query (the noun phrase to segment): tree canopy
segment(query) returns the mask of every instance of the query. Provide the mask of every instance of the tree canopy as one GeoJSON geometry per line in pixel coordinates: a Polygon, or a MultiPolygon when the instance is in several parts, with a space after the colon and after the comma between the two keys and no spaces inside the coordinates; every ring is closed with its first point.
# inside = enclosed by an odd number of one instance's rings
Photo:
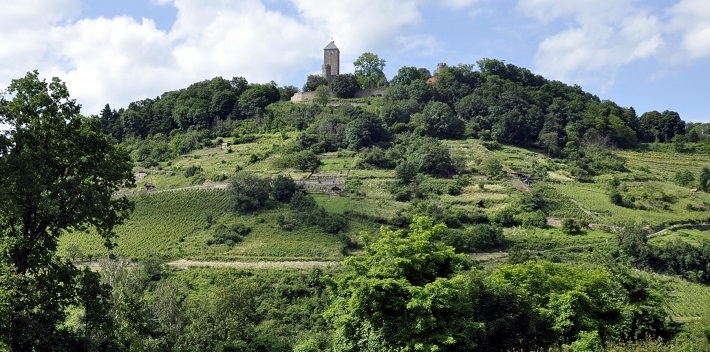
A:
{"type": "Polygon", "coordinates": [[[92,228],[103,238],[107,247],[111,248],[115,227],[128,217],[133,205],[126,197],[114,197],[113,193],[123,186],[133,183],[132,165],[128,154],[111,143],[109,137],[102,133],[100,120],[80,116],[80,107],[70,96],[65,84],[56,77],[49,82],[39,79],[39,73],[34,71],[19,79],[13,80],[0,100],[0,122],[10,126],[0,137],[0,201],[4,205],[0,210],[0,267],[4,275],[0,275],[0,286],[5,294],[0,297],[0,306],[7,310],[0,323],[0,339],[13,351],[54,349],[62,343],[60,336],[67,308],[73,304],[78,304],[77,279],[80,273],[72,264],[56,257],[57,241],[63,230],[86,231],[92,228]]]}
{"type": "Polygon", "coordinates": [[[380,58],[375,54],[369,52],[365,52],[358,57],[354,62],[355,70],[355,75],[362,89],[365,89],[386,86],[387,81],[383,71],[385,64],[385,60],[380,58]]]}

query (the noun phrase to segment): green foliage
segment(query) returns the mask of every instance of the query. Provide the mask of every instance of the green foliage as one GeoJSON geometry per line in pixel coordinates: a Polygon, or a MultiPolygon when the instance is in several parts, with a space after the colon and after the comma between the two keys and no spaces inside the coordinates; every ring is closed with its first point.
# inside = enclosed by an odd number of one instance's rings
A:
{"type": "Polygon", "coordinates": [[[184,176],[187,178],[193,177],[197,173],[202,171],[202,169],[200,166],[194,165],[189,166],[184,172],[184,176]]]}
{"type": "Polygon", "coordinates": [[[561,224],[561,231],[568,235],[573,235],[582,233],[582,230],[588,226],[583,220],[572,219],[570,218],[564,218],[561,224]]]}
{"type": "Polygon", "coordinates": [[[706,167],[703,167],[698,178],[698,189],[705,192],[710,192],[710,168],[706,167]]]}
{"type": "Polygon", "coordinates": [[[413,123],[421,127],[425,135],[432,137],[451,139],[455,139],[463,137],[464,131],[464,121],[458,118],[452,109],[445,103],[435,101],[426,105],[420,114],[415,115],[413,123]]]}
{"type": "Polygon", "coordinates": [[[258,211],[268,207],[269,203],[269,195],[272,191],[269,181],[246,171],[239,171],[231,180],[227,189],[228,205],[229,209],[235,211],[242,213],[248,213],[258,211]]]}
{"type": "Polygon", "coordinates": [[[238,97],[238,103],[243,117],[253,117],[262,116],[266,111],[266,107],[270,104],[280,100],[280,94],[278,89],[275,84],[269,83],[267,84],[250,84],[244,92],[238,97]]]}
{"type": "Polygon", "coordinates": [[[387,81],[383,71],[385,64],[385,60],[380,58],[375,54],[369,52],[365,52],[358,57],[354,62],[355,72],[355,76],[360,84],[361,89],[365,89],[386,86],[387,81]]]}
{"type": "Polygon", "coordinates": [[[352,74],[341,74],[334,77],[330,85],[330,88],[334,95],[339,98],[353,98],[358,89],[360,88],[356,76],[352,74]]]}
{"type": "Polygon", "coordinates": [[[320,86],[327,86],[328,82],[326,78],[325,78],[320,75],[308,75],[306,82],[303,87],[303,92],[313,92],[320,86]]]}
{"type": "Polygon", "coordinates": [[[348,258],[345,262],[351,271],[345,276],[333,282],[331,289],[332,302],[325,317],[335,326],[333,350],[340,351],[357,349],[366,351],[429,349],[455,350],[459,348],[471,348],[475,346],[474,333],[482,328],[480,323],[463,318],[470,310],[476,288],[470,277],[456,274],[466,263],[465,257],[455,254],[452,248],[429,240],[446,229],[441,225],[433,225],[429,219],[415,216],[409,233],[382,228],[379,240],[366,244],[366,254],[348,258]]]}
{"type": "Polygon", "coordinates": [[[231,247],[235,244],[242,241],[242,239],[250,233],[251,233],[252,229],[242,224],[238,224],[228,227],[224,225],[220,224],[214,229],[213,234],[213,238],[207,241],[207,245],[220,244],[225,244],[231,247]]]}
{"type": "Polygon", "coordinates": [[[348,123],[345,130],[345,142],[349,150],[358,150],[366,147],[370,147],[377,143],[384,142],[389,138],[389,134],[388,134],[379,118],[373,114],[363,112],[349,122],[348,123]]]}
{"type": "Polygon", "coordinates": [[[374,146],[370,148],[364,148],[361,152],[361,157],[358,161],[357,166],[359,168],[375,168],[390,169],[397,166],[386,153],[385,150],[377,146],[374,146]]]}
{"type": "Polygon", "coordinates": [[[691,171],[686,169],[687,170],[678,170],[674,175],[673,180],[677,185],[687,187],[692,185],[695,180],[695,178],[692,172],[691,171]]]}
{"type": "Polygon", "coordinates": [[[503,167],[500,161],[495,157],[491,156],[486,158],[479,164],[478,169],[481,173],[489,177],[494,179],[500,177],[503,171],[503,167]]]}
{"type": "Polygon", "coordinates": [[[348,225],[348,220],[341,214],[328,213],[323,207],[318,206],[314,198],[301,192],[297,192],[292,198],[289,207],[291,211],[281,216],[278,221],[281,228],[287,231],[291,231],[300,226],[319,226],[325,233],[335,234],[344,231],[348,225]]]}
{"type": "Polygon", "coordinates": [[[315,173],[323,164],[319,157],[312,151],[310,149],[297,152],[292,155],[292,166],[296,168],[301,171],[315,173]]]}
{"type": "Polygon", "coordinates": [[[313,102],[321,106],[326,106],[331,96],[331,91],[327,86],[323,85],[321,85],[316,88],[314,92],[313,102]]]}
{"type": "Polygon", "coordinates": [[[298,187],[294,180],[289,176],[278,175],[271,180],[271,197],[276,201],[284,203],[288,203],[296,192],[298,187]]]}
{"type": "Polygon", "coordinates": [[[470,253],[470,252],[485,251],[504,248],[507,243],[503,234],[502,228],[487,224],[477,224],[461,230],[448,229],[442,237],[442,242],[456,249],[457,252],[470,253]]]}
{"type": "Polygon", "coordinates": [[[4,205],[0,211],[0,276],[0,311],[3,317],[0,323],[0,342],[12,351],[47,350],[68,347],[72,339],[89,339],[94,327],[103,324],[87,314],[85,336],[76,336],[62,329],[70,305],[81,305],[91,313],[102,308],[101,296],[79,296],[80,271],[69,262],[58,258],[56,254],[59,236],[66,231],[86,232],[92,228],[110,249],[113,244],[114,228],[127,218],[134,205],[125,197],[114,197],[113,193],[123,186],[132,185],[133,177],[128,154],[111,143],[110,137],[102,133],[99,119],[81,117],[80,107],[70,96],[65,84],[56,77],[50,83],[39,79],[39,73],[35,71],[26,74],[23,78],[12,80],[8,88],[0,94],[0,122],[6,125],[6,130],[0,137],[0,170],[2,174],[0,199],[4,205]]]}

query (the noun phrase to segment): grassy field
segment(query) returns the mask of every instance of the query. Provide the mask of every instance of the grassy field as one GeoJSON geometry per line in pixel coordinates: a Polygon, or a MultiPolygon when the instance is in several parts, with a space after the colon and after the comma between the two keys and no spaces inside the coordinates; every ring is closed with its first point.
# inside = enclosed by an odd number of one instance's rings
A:
{"type": "MultiPolygon", "coordinates": [[[[118,236],[113,253],[120,256],[139,259],[154,255],[167,260],[173,259],[246,260],[342,260],[342,240],[336,235],[325,234],[316,229],[300,228],[290,232],[282,231],[277,224],[277,219],[283,210],[276,209],[253,215],[240,216],[226,210],[226,193],[221,190],[192,190],[157,193],[147,193],[130,197],[136,204],[135,211],[127,222],[116,229],[118,236]],[[231,247],[225,244],[208,245],[207,242],[213,235],[214,228],[221,224],[225,225],[244,224],[253,230],[241,242],[231,247]]],[[[82,259],[98,258],[107,255],[107,251],[97,235],[74,233],[70,233],[61,238],[59,246],[66,254],[66,249],[73,244],[79,247],[82,259]]]]}

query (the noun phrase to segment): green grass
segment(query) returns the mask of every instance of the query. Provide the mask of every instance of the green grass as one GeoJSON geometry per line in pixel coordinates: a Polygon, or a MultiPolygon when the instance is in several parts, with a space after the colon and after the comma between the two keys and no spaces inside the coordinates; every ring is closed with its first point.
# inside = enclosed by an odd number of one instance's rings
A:
{"type": "Polygon", "coordinates": [[[684,322],[693,321],[705,318],[710,318],[710,291],[710,287],[674,278],[668,280],[671,291],[668,309],[672,318],[677,321],[684,322]]]}
{"type": "MultiPolygon", "coordinates": [[[[130,219],[115,229],[119,237],[115,240],[118,246],[112,251],[117,255],[130,258],[142,258],[153,255],[167,259],[253,260],[337,260],[342,258],[342,239],[336,235],[325,234],[316,229],[305,228],[287,232],[281,230],[277,223],[278,218],[285,208],[281,208],[262,212],[254,215],[239,215],[226,211],[226,192],[219,190],[194,190],[144,194],[131,197],[137,204],[130,219]],[[252,228],[252,232],[241,242],[231,247],[224,245],[207,245],[207,241],[211,238],[215,227],[219,225],[243,224],[252,228]],[[208,223],[208,216],[212,217],[213,224],[208,223]]],[[[97,235],[78,233],[68,233],[61,237],[59,244],[60,252],[65,252],[70,243],[78,245],[84,259],[95,258],[107,255],[107,251],[97,235]]]]}
{"type": "Polygon", "coordinates": [[[703,241],[710,241],[710,232],[706,229],[692,229],[683,228],[679,229],[666,231],[650,239],[650,243],[656,243],[660,244],[680,239],[691,244],[698,246],[703,241]]]}
{"type": "MultiPolygon", "coordinates": [[[[655,209],[639,200],[638,203],[647,209],[630,208],[615,205],[611,203],[606,185],[570,182],[570,183],[552,185],[556,190],[575,201],[581,209],[589,214],[593,222],[606,224],[625,223],[644,223],[655,226],[672,222],[680,222],[690,220],[703,220],[708,218],[706,212],[690,211],[686,208],[687,204],[709,202],[710,195],[705,193],[691,193],[684,189],[669,183],[649,184],[645,189],[650,192],[659,188],[663,190],[675,199],[671,202],[664,202],[666,208],[655,200],[651,200],[659,204],[655,209]]],[[[644,187],[637,183],[631,186],[644,187]]]]}

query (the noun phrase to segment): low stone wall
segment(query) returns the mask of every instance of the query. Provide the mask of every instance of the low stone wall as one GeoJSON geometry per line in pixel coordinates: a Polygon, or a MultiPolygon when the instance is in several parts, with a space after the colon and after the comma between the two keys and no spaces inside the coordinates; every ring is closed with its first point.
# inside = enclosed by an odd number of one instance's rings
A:
{"type": "MultiPolygon", "coordinates": [[[[371,89],[359,90],[355,93],[354,98],[362,98],[374,96],[382,96],[386,92],[387,88],[373,88],[371,89]]],[[[290,98],[291,102],[295,103],[299,103],[303,102],[312,101],[315,95],[315,92],[300,92],[295,94],[290,98]]]]}
{"type": "Polygon", "coordinates": [[[355,93],[354,97],[357,98],[362,98],[374,96],[382,96],[386,92],[386,88],[373,88],[369,89],[359,90],[355,93]]]}
{"type": "Polygon", "coordinates": [[[298,103],[306,101],[310,101],[313,100],[315,93],[313,92],[298,92],[293,95],[290,100],[294,103],[298,103]]]}

